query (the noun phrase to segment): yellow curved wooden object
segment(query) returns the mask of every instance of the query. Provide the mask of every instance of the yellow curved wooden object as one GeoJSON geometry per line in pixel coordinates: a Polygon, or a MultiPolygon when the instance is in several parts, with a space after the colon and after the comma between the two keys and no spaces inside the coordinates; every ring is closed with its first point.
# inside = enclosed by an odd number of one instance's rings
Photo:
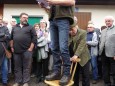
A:
{"type": "MultiPolygon", "coordinates": [[[[76,61],[75,65],[73,67],[73,63],[72,61],[70,72],[72,76],[71,75],[71,79],[70,82],[65,86],[72,86],[74,83],[73,79],[77,65],[77,63],[81,61],[82,60],[78,58],[76,61]]],[[[52,86],[61,86],[59,84],[59,80],[48,81],[46,80],[44,81],[47,85],[52,86]]]]}

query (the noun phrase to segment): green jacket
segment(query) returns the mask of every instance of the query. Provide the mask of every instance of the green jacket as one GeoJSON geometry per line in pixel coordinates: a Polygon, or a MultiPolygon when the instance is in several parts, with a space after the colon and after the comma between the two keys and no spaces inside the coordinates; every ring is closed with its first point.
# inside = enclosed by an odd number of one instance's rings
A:
{"type": "Polygon", "coordinates": [[[69,46],[73,40],[74,45],[73,49],[74,53],[74,55],[76,55],[82,60],[79,62],[81,66],[83,66],[89,61],[90,57],[89,51],[86,43],[86,34],[87,34],[85,30],[79,29],[78,28],[76,36],[72,37],[69,37],[69,46]]]}
{"type": "MultiPolygon", "coordinates": [[[[54,5],[56,6],[55,11],[54,19],[59,18],[65,18],[69,19],[70,23],[71,26],[74,22],[74,18],[73,20],[74,16],[74,6],[66,6],[54,5]]],[[[51,15],[52,14],[48,15],[51,16],[51,15]]],[[[50,11],[50,13],[51,13],[51,12],[50,11]]]]}

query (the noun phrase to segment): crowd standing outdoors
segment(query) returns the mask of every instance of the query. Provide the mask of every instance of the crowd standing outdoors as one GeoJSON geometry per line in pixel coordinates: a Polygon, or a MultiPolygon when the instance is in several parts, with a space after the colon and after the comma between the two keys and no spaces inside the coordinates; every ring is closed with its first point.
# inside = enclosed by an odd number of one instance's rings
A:
{"type": "MultiPolygon", "coordinates": [[[[105,19],[105,25],[107,26],[103,26],[99,29],[95,27],[93,22],[89,20],[86,31],[81,29],[77,24],[78,20],[77,19],[74,15],[74,9],[75,1],[73,0],[60,0],[56,1],[52,0],[45,0],[51,5],[50,9],[45,8],[50,15],[49,19],[50,25],[48,29],[46,20],[42,19],[41,18],[40,23],[35,22],[34,26],[29,25],[28,20],[29,15],[26,13],[21,13],[20,16],[20,21],[17,25],[17,23],[16,19],[12,18],[10,22],[10,27],[8,27],[8,21],[4,19],[1,15],[0,18],[0,73],[2,81],[3,86],[20,86],[21,84],[24,86],[29,86],[30,78],[31,77],[36,77],[38,83],[40,82],[44,82],[44,80],[48,80],[49,81],[58,79],[60,80],[59,84],[63,86],[64,84],[64,86],[68,84],[71,78],[70,70],[71,62],[76,62],[77,57],[78,58],[82,59],[81,60],[78,64],[74,77],[74,85],[72,86],[79,86],[79,79],[81,74],[82,76],[82,86],[90,86],[90,72],[91,74],[93,79],[92,84],[96,84],[100,78],[104,80],[104,85],[102,86],[115,86],[115,31],[114,20],[113,16],[106,16],[105,19]],[[13,85],[9,84],[10,76],[8,80],[8,73],[10,73],[14,74],[14,79],[15,83],[13,85]],[[10,49],[12,53],[12,58],[8,59],[5,52],[4,45],[6,49],[10,49]],[[61,68],[63,68],[63,71],[61,71],[61,68]],[[110,76],[112,76],[112,82],[110,76]],[[53,62],[51,61],[49,60],[53,60],[53,62]],[[53,56],[53,58],[50,57],[53,56]],[[91,69],[90,67],[91,64],[91,69]]],[[[40,3],[38,4],[42,7],[40,3]]]]}

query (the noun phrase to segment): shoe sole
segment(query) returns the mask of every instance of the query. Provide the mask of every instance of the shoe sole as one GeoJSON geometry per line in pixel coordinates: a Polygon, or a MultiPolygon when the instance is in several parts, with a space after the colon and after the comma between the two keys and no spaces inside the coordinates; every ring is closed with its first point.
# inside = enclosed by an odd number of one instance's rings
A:
{"type": "Polygon", "coordinates": [[[51,78],[53,79],[46,78],[44,79],[48,81],[59,80],[62,78],[60,77],[56,77],[58,78],[51,78]]]}

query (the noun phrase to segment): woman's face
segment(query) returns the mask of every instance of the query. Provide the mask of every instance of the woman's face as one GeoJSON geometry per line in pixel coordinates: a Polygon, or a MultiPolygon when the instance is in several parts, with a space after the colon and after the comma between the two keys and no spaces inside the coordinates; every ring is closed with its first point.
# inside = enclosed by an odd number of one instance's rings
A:
{"type": "Polygon", "coordinates": [[[39,25],[36,25],[35,28],[35,30],[38,30],[39,29],[39,25]]]}
{"type": "Polygon", "coordinates": [[[42,28],[46,28],[46,22],[40,22],[40,27],[42,28]]]}

